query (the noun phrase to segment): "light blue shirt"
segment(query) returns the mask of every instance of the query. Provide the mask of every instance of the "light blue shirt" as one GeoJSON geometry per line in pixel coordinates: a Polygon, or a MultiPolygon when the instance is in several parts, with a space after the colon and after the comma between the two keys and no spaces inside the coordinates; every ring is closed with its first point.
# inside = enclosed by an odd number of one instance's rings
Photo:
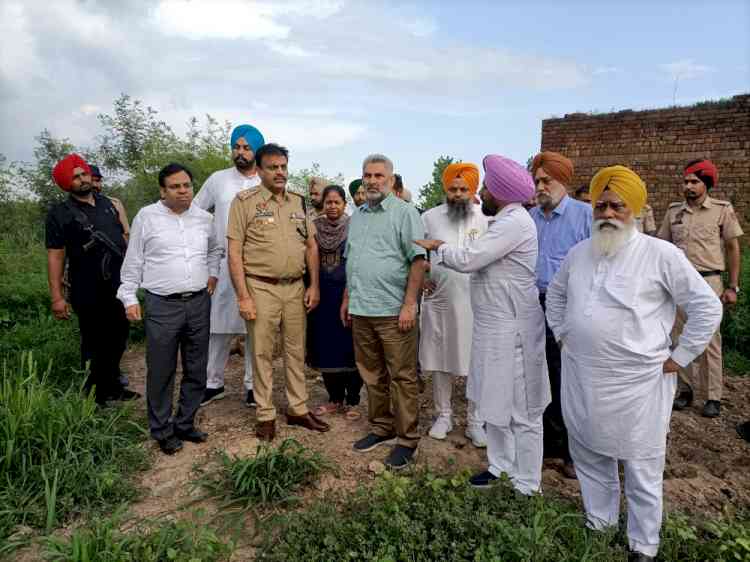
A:
{"type": "Polygon", "coordinates": [[[411,264],[414,259],[425,254],[425,250],[414,244],[414,240],[424,238],[424,228],[418,212],[414,206],[390,194],[381,203],[372,208],[367,204],[358,208],[351,218],[346,248],[346,259],[347,287],[349,294],[349,313],[353,315],[375,317],[397,316],[403,304],[411,264]]]}
{"type": "Polygon", "coordinates": [[[548,286],[559,269],[570,249],[581,241],[591,237],[592,213],[592,205],[574,199],[566,195],[547,218],[539,206],[530,209],[530,214],[536,224],[538,237],[539,251],[538,259],[536,268],[537,286],[540,292],[546,292],[548,286]]]}

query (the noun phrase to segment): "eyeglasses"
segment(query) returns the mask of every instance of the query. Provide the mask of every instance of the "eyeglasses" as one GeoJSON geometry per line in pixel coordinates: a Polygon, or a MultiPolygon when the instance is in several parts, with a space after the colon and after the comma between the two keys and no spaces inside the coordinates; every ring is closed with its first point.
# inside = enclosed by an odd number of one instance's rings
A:
{"type": "Polygon", "coordinates": [[[606,211],[608,207],[612,209],[613,212],[617,213],[621,213],[626,209],[627,205],[621,202],[603,201],[597,202],[594,206],[594,210],[598,212],[602,213],[606,211]]]}

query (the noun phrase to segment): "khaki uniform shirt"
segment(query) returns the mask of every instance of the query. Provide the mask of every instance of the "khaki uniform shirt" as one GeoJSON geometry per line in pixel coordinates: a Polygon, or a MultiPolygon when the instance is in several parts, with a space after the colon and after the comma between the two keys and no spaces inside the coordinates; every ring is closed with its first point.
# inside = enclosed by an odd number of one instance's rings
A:
{"type": "Polygon", "coordinates": [[[730,202],[707,197],[698,209],[693,209],[685,201],[670,204],[658,233],[658,237],[672,242],[683,251],[688,259],[698,271],[725,271],[725,256],[722,242],[731,240],[742,235],[742,230],[730,202]]]}
{"type": "Polygon", "coordinates": [[[656,232],[657,228],[656,226],[652,207],[648,205],[644,205],[640,215],[635,217],[635,224],[638,231],[644,233],[651,234],[656,232]]]}
{"type": "Polygon", "coordinates": [[[245,274],[282,279],[296,279],[302,277],[305,271],[306,241],[314,236],[315,230],[311,220],[306,215],[302,197],[287,190],[281,195],[275,197],[264,185],[239,192],[231,204],[227,229],[227,238],[241,242],[243,247],[243,261],[245,274]]]}

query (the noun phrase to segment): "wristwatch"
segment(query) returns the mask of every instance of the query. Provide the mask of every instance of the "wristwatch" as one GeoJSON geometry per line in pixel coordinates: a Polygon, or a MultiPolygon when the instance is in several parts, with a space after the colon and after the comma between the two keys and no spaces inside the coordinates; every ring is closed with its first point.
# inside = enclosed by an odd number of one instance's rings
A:
{"type": "Polygon", "coordinates": [[[738,296],[740,293],[740,287],[738,286],[730,286],[726,288],[733,290],[738,296]]]}

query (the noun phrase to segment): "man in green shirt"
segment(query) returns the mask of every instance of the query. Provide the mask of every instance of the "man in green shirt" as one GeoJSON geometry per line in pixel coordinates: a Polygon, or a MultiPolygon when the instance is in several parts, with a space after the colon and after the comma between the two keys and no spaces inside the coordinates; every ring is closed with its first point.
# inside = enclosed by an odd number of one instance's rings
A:
{"type": "Polygon", "coordinates": [[[425,251],[412,242],[423,237],[424,229],[416,208],[393,195],[394,178],[392,161],[384,155],[372,154],[363,161],[363,179],[367,200],[366,204],[356,210],[351,219],[346,250],[347,289],[341,311],[344,324],[352,323],[357,366],[368,389],[368,415],[372,428],[369,434],[354,444],[354,451],[366,452],[382,444],[397,442],[384,464],[393,469],[403,468],[413,461],[418,443],[417,320],[417,303],[424,276],[425,251]]]}

